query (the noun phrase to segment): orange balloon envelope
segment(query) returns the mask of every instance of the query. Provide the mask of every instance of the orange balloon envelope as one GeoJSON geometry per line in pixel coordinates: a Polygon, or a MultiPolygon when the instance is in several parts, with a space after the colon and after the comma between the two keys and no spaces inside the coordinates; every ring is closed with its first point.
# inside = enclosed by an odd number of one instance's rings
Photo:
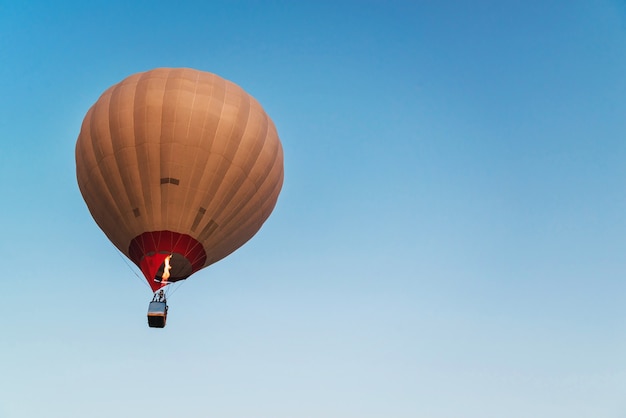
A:
{"type": "Polygon", "coordinates": [[[186,68],[160,68],[130,76],[105,91],[85,116],[76,145],[76,163],[78,186],[95,221],[114,245],[140,268],[154,292],[171,282],[181,280],[229,255],[257,233],[274,208],[283,183],[283,151],[275,126],[258,102],[237,85],[213,74],[186,68]]]}

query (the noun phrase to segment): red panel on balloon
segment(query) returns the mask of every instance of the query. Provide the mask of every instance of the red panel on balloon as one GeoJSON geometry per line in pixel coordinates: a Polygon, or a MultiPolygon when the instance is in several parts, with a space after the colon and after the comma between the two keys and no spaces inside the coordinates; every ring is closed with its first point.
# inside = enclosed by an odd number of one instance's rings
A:
{"type": "Polygon", "coordinates": [[[141,234],[133,239],[129,247],[129,255],[131,259],[142,271],[151,288],[155,291],[171,282],[184,279],[204,266],[207,258],[204,248],[198,241],[188,235],[169,231],[154,231],[141,234]],[[190,266],[190,270],[179,271],[170,278],[168,264],[167,276],[162,279],[158,276],[162,271],[164,262],[168,255],[172,255],[172,267],[177,267],[181,264],[179,256],[184,257],[184,265],[190,266]]]}

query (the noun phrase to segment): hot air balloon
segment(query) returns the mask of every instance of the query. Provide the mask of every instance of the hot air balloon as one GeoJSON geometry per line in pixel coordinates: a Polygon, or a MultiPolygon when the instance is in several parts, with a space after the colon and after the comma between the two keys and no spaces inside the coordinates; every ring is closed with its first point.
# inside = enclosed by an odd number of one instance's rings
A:
{"type": "Polygon", "coordinates": [[[77,140],[75,152],[77,179],[80,191],[93,218],[112,243],[140,269],[155,295],[148,311],[149,326],[163,327],[167,314],[167,303],[159,290],[171,283],[182,280],[231,254],[257,233],[274,208],[283,183],[283,151],[275,126],[258,102],[237,85],[214,74],[187,68],[159,68],[132,75],[106,90],[86,114],[77,140]]]}

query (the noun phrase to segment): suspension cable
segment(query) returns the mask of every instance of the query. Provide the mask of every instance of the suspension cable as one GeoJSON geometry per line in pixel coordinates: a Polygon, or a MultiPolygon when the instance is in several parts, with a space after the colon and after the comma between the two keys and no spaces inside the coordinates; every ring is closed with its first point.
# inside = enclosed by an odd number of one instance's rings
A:
{"type": "Polygon", "coordinates": [[[144,279],[140,277],[137,273],[131,266],[128,262],[127,258],[123,256],[123,254],[117,247],[113,246],[120,257],[131,271],[133,275],[137,277],[142,284],[148,287],[152,291],[151,287],[149,285],[144,279]]]}
{"type": "Polygon", "coordinates": [[[172,286],[172,289],[174,289],[170,292],[166,292],[167,297],[169,298],[180,289],[185,280],[180,280],[169,285],[168,287],[172,286]],[[173,285],[176,284],[176,285],[174,288],[173,285]]]}

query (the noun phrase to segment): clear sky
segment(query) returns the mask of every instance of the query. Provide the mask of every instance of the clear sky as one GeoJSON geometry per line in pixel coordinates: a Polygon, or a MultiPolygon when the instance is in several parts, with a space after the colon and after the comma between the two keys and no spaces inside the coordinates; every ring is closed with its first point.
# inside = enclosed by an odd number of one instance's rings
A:
{"type": "Polygon", "coordinates": [[[626,7],[618,0],[506,1],[185,1],[0,1],[0,140],[2,292],[0,296],[0,418],[166,417],[279,418],[483,418],[626,417],[626,7]],[[151,293],[97,227],[83,202],[75,180],[74,146],[84,114],[106,88],[131,74],[157,67],[188,67],[213,72],[238,84],[258,99],[275,122],[285,150],[285,182],[276,209],[257,236],[230,257],[194,275],[171,296],[168,324],[164,330],[148,329],[145,316],[151,293]]]}

